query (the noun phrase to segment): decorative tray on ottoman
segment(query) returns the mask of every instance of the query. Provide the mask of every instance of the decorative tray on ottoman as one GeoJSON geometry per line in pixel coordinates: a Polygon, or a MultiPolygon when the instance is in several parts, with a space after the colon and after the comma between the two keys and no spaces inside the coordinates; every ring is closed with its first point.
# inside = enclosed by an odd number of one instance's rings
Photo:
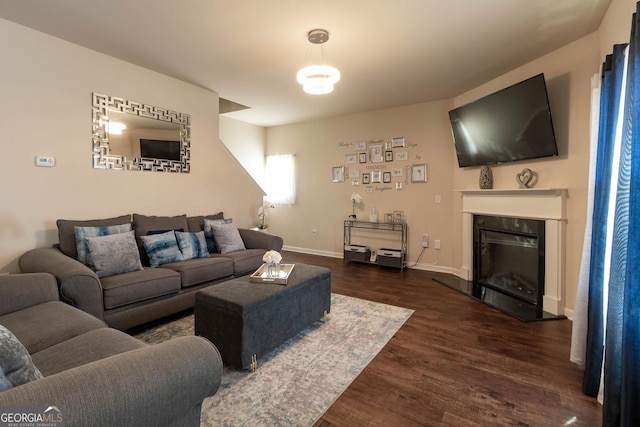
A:
{"type": "Polygon", "coordinates": [[[283,284],[287,284],[288,279],[296,264],[279,264],[276,268],[276,272],[275,277],[270,277],[267,270],[268,268],[266,262],[254,272],[250,277],[250,282],[260,283],[283,284]]]}

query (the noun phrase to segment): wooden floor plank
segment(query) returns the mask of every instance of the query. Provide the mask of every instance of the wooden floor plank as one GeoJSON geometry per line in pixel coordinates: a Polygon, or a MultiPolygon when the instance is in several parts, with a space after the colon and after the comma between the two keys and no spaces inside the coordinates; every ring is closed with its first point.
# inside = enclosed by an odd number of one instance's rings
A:
{"type": "Polygon", "coordinates": [[[443,274],[411,269],[403,271],[364,264],[344,262],[340,259],[283,251],[283,262],[298,262],[325,266],[332,270],[332,291],[340,294],[413,309],[414,313],[383,349],[317,422],[316,427],[367,426],[564,426],[601,426],[601,406],[594,400],[581,393],[582,371],[569,361],[571,321],[564,320],[524,323],[436,282],[432,279],[443,274]]]}

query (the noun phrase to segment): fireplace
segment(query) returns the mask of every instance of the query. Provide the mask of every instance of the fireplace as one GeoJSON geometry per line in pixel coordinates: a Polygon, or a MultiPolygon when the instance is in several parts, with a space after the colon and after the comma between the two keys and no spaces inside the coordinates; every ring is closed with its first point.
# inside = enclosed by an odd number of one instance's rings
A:
{"type": "Polygon", "coordinates": [[[473,280],[476,288],[486,287],[541,309],[544,291],[545,257],[545,226],[544,221],[532,219],[478,215],[474,215],[473,280]]]}
{"type": "Polygon", "coordinates": [[[462,197],[461,217],[462,263],[455,278],[438,281],[524,321],[564,318],[565,250],[566,202],[567,189],[534,188],[525,189],[458,190],[462,197]],[[480,237],[480,249],[491,256],[480,264],[475,258],[476,232],[480,237]],[[510,261],[516,256],[521,260],[516,262],[522,270],[515,272],[511,270],[515,262],[510,261]],[[483,218],[481,226],[475,226],[476,217],[483,218]],[[500,258],[504,259],[505,252],[508,256],[506,261],[495,261],[500,258]]]}

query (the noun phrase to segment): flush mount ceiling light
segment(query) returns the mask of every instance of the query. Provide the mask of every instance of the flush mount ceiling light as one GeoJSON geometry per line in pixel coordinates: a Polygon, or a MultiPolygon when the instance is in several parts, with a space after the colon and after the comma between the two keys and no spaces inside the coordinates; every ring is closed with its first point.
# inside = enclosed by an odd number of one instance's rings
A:
{"type": "MultiPolygon", "coordinates": [[[[303,86],[303,90],[307,93],[317,95],[326,94],[332,92],[335,84],[340,80],[340,73],[338,69],[329,65],[310,65],[299,70],[297,74],[297,81],[303,86]]],[[[329,40],[329,34],[326,30],[320,29],[315,29],[308,32],[308,39],[310,43],[320,45],[329,40]]],[[[324,50],[322,50],[322,57],[324,54],[324,50]]],[[[324,62],[324,57],[321,60],[324,62]]]]}

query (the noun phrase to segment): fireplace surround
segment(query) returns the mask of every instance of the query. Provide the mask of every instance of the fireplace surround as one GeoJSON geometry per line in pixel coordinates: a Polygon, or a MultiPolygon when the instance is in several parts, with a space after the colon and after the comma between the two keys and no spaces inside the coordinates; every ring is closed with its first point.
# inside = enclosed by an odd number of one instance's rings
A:
{"type": "Polygon", "coordinates": [[[524,321],[564,318],[565,256],[566,189],[495,189],[493,190],[458,190],[462,197],[462,264],[459,274],[460,280],[451,286],[524,321]],[[544,256],[541,270],[544,286],[538,290],[541,294],[528,299],[514,298],[513,292],[506,291],[490,283],[474,280],[474,218],[479,216],[512,218],[526,221],[532,220],[544,229],[542,240],[538,240],[538,245],[542,245],[544,256]]]}

